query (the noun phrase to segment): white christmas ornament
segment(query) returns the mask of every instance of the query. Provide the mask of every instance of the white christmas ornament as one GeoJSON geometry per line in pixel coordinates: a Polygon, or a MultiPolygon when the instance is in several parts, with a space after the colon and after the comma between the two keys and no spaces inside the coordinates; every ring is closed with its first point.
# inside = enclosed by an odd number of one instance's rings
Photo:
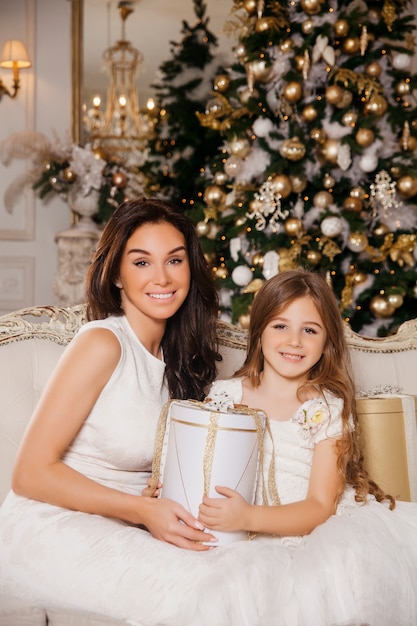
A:
{"type": "Polygon", "coordinates": [[[398,53],[400,54],[394,56],[392,62],[393,67],[396,69],[401,70],[405,70],[409,68],[410,66],[410,62],[411,60],[410,55],[403,53],[398,53]]]}
{"type": "Polygon", "coordinates": [[[238,176],[241,172],[243,163],[242,159],[238,156],[232,154],[226,161],[224,165],[224,169],[228,176],[232,178],[238,176]]]}
{"type": "Polygon", "coordinates": [[[253,276],[250,268],[246,265],[240,265],[235,268],[232,272],[231,276],[234,283],[239,286],[246,286],[251,281],[253,276]]]}
{"type": "Polygon", "coordinates": [[[343,224],[342,220],[336,216],[329,216],[324,219],[321,223],[321,230],[324,235],[330,238],[336,237],[341,233],[343,224]]]}
{"type": "Polygon", "coordinates": [[[279,263],[279,254],[275,251],[269,251],[264,254],[263,269],[262,274],[267,280],[272,277],[279,273],[279,269],[278,265],[279,263]]]}
{"type": "Polygon", "coordinates": [[[241,250],[241,241],[239,237],[235,237],[230,240],[229,248],[230,250],[230,254],[234,262],[237,262],[239,257],[239,253],[241,250]]]}
{"type": "Polygon", "coordinates": [[[367,154],[363,155],[359,162],[359,165],[362,171],[367,172],[371,172],[377,169],[378,163],[378,159],[376,155],[374,154],[367,154]]]}

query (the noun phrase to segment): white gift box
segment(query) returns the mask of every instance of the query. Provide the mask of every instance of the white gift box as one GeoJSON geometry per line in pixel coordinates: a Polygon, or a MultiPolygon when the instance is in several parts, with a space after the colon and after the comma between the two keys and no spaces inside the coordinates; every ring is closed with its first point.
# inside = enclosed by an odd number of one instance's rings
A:
{"type": "MultiPolygon", "coordinates": [[[[183,401],[175,400],[170,402],[162,413],[157,434],[153,475],[155,481],[159,479],[162,483],[161,497],[165,497],[176,501],[196,517],[204,495],[218,498],[223,497],[215,491],[215,486],[226,486],[236,491],[252,504],[254,500],[265,419],[263,412],[240,407],[222,411],[213,409],[207,404],[194,401],[183,401]]],[[[220,532],[216,531],[215,535],[218,539],[217,546],[248,538],[247,531],[220,532]]]]}

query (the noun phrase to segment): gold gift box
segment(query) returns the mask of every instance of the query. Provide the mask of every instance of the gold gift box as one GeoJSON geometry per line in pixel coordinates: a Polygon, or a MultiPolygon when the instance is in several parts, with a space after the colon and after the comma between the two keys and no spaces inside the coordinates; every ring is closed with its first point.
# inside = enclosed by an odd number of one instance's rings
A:
{"type": "Polygon", "coordinates": [[[377,396],[357,399],[357,408],[359,421],[362,431],[362,444],[365,457],[365,465],[371,478],[386,492],[400,500],[417,502],[417,398],[413,396],[401,395],[394,396],[377,396]]]}

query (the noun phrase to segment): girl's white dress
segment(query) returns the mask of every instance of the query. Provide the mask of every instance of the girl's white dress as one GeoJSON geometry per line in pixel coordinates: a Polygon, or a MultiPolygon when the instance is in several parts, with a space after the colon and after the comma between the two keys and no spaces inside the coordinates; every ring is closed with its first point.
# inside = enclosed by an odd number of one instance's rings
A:
{"type": "MultiPolygon", "coordinates": [[[[256,537],[253,541],[241,541],[200,553],[180,549],[155,539],[146,531],[114,519],[72,511],[9,494],[0,510],[0,593],[21,597],[34,605],[85,610],[125,619],[135,626],[369,626],[415,626],[417,622],[417,505],[399,503],[394,513],[372,500],[362,507],[356,503],[348,489],[336,514],[305,538],[256,537]]],[[[112,330],[119,339],[122,349],[120,362],[66,456],[65,462],[98,482],[132,493],[140,494],[150,474],[157,420],[168,395],[164,382],[164,364],[148,353],[140,343],[124,317],[112,317],[105,320],[86,324],[80,333],[93,326],[103,326],[112,330]]],[[[306,491],[314,444],[325,436],[336,436],[340,431],[340,407],[337,400],[329,397],[331,416],[318,427],[302,432],[301,424],[272,422],[275,445],[276,481],[282,503],[304,498],[306,491]]],[[[215,383],[210,394],[222,401],[225,394],[240,403],[242,392],[241,379],[215,383]]],[[[266,458],[272,454],[272,443],[265,438],[266,458]]]]}

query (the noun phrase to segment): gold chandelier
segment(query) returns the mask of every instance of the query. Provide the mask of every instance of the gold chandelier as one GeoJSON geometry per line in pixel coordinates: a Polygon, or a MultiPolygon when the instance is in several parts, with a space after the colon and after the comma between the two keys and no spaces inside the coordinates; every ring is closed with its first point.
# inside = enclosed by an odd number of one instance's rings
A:
{"type": "Polygon", "coordinates": [[[133,150],[143,150],[153,134],[155,122],[155,116],[149,111],[140,110],[138,94],[135,85],[136,76],[143,63],[143,54],[132,45],[126,38],[126,20],[133,11],[132,1],[119,1],[118,8],[122,26],[121,39],[116,44],[106,49],[102,55],[107,68],[109,77],[105,112],[100,109],[101,100],[97,95],[93,100],[93,108],[88,113],[86,121],[92,147],[96,151],[103,152],[106,157],[124,161],[127,154],[133,150]]]}

